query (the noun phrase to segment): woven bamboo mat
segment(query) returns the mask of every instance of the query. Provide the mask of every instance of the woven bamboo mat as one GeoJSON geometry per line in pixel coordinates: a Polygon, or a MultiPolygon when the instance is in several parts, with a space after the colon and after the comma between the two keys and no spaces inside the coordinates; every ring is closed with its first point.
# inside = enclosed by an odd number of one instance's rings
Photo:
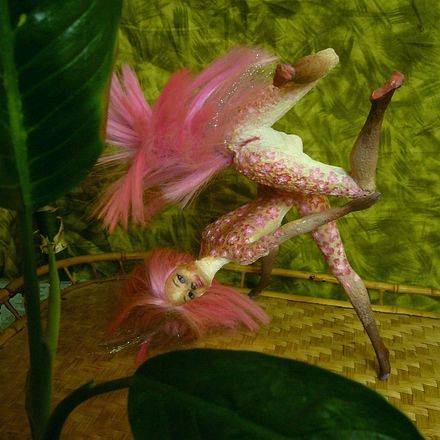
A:
{"type": "MultiPolygon", "coordinates": [[[[440,321],[436,319],[384,313],[376,313],[384,340],[390,350],[393,371],[388,381],[382,382],[376,379],[376,366],[374,353],[353,310],[333,306],[312,304],[283,299],[264,297],[257,300],[273,318],[271,324],[256,335],[246,331],[215,334],[192,345],[200,347],[252,350],[303,361],[320,366],[362,383],[376,390],[413,420],[423,435],[432,440],[440,440],[440,395],[439,390],[440,374],[440,321]]],[[[102,381],[131,374],[136,368],[134,361],[135,347],[110,355],[102,343],[105,339],[105,328],[111,316],[120,283],[115,281],[101,281],[68,288],[64,296],[59,350],[54,375],[54,402],[91,379],[102,381]]],[[[0,350],[0,439],[29,439],[23,406],[24,394],[23,390],[28,359],[27,352],[26,332],[22,331],[7,342],[0,350]]],[[[63,431],[62,439],[113,439],[122,440],[131,438],[125,408],[127,393],[122,391],[94,398],[77,408],[69,418],[63,431]]]]}

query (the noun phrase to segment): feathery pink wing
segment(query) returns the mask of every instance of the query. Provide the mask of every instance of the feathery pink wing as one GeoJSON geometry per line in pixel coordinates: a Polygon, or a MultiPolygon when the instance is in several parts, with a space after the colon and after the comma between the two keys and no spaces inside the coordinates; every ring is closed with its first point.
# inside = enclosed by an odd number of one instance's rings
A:
{"type": "Polygon", "coordinates": [[[194,76],[186,69],[173,74],[152,110],[146,103],[135,75],[128,67],[124,67],[121,79],[114,75],[111,89],[106,140],[118,150],[113,154],[103,158],[100,163],[127,162],[127,172],[109,187],[98,207],[99,216],[112,231],[119,222],[126,228],[130,215],[135,223],[145,224],[149,218],[169,203],[179,203],[184,206],[221,170],[231,164],[232,156],[227,147],[235,130],[248,114],[240,111],[256,100],[258,96],[271,82],[267,75],[261,74],[264,67],[275,59],[258,49],[237,48],[214,62],[199,74],[194,76]]]}
{"type": "Polygon", "coordinates": [[[100,159],[99,164],[107,164],[115,162],[127,163],[127,169],[125,173],[109,186],[100,201],[97,209],[98,215],[111,232],[119,222],[126,228],[130,214],[136,223],[143,223],[145,219],[143,198],[144,192],[144,178],[145,168],[149,160],[154,159],[151,153],[152,143],[152,111],[144,97],[138,81],[134,73],[128,66],[123,66],[121,79],[114,73],[111,85],[106,134],[108,143],[116,148],[116,152],[100,159]]]}

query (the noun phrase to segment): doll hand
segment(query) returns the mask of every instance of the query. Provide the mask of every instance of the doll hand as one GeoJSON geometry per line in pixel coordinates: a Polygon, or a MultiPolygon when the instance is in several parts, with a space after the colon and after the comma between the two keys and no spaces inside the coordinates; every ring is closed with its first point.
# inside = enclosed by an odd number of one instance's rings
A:
{"type": "Polygon", "coordinates": [[[381,195],[379,192],[375,192],[366,196],[353,200],[349,203],[347,205],[351,212],[364,210],[367,209],[372,206],[380,200],[381,195]]]}

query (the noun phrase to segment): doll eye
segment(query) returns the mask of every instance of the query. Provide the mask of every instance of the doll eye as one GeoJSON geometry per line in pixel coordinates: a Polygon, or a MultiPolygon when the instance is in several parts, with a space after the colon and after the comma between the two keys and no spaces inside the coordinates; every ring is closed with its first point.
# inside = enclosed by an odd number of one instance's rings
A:
{"type": "Polygon", "coordinates": [[[192,290],[196,290],[197,287],[193,281],[191,284],[191,288],[192,290]]]}
{"type": "Polygon", "coordinates": [[[184,284],[186,280],[185,279],[182,275],[178,274],[176,274],[179,282],[183,284],[184,284]]]}
{"type": "Polygon", "coordinates": [[[188,295],[189,299],[191,300],[195,299],[195,295],[194,292],[190,291],[189,290],[188,295]]]}

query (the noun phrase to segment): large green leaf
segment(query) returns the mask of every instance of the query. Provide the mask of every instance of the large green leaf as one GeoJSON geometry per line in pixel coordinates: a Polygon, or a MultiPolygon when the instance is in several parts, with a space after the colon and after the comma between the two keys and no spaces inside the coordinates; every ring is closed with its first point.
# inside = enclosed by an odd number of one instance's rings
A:
{"type": "Polygon", "coordinates": [[[108,79],[113,57],[113,50],[122,0],[100,0],[28,1],[0,0],[0,74],[1,78],[0,97],[0,205],[11,209],[20,210],[25,206],[31,209],[40,207],[56,199],[72,188],[87,175],[102,150],[103,116],[108,79]]]}
{"type": "Polygon", "coordinates": [[[408,419],[386,402],[384,398],[362,385],[316,367],[295,361],[249,352],[198,349],[171,353],[153,358],[142,365],[135,374],[129,393],[128,408],[130,422],[135,439],[250,439],[317,439],[335,440],[354,439],[358,440],[375,439],[417,440],[423,438],[408,419]]]}

